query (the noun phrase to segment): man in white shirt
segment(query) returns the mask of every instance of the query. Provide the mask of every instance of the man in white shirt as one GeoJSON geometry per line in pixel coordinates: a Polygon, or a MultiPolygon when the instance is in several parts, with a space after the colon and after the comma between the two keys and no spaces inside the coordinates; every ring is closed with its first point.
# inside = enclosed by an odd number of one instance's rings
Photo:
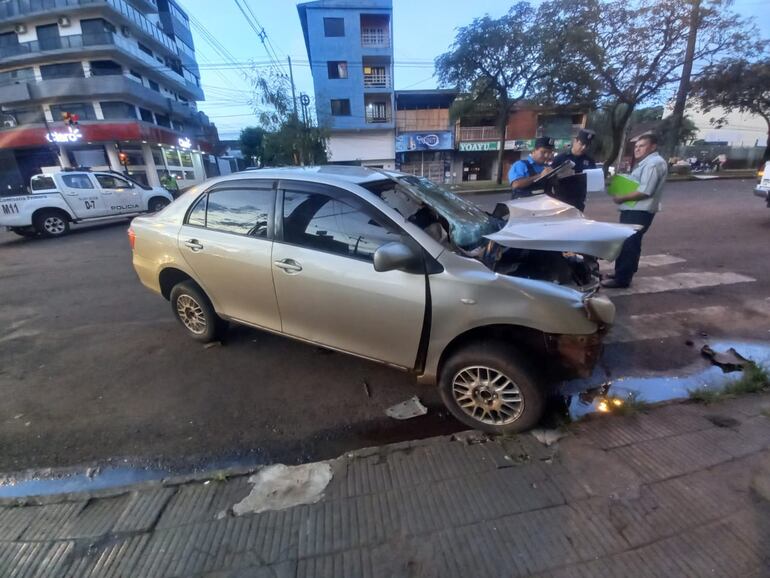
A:
{"type": "Polygon", "coordinates": [[[609,288],[624,288],[629,286],[638,268],[643,236],[649,228],[655,215],[660,209],[661,198],[668,171],[667,163],[657,152],[658,139],[655,134],[649,133],[639,137],[635,143],[634,156],[638,163],[630,176],[640,183],[636,191],[625,195],[613,197],[614,202],[619,205],[621,223],[642,225],[643,228],[627,239],[615,264],[615,273],[602,282],[602,286],[609,288]]]}

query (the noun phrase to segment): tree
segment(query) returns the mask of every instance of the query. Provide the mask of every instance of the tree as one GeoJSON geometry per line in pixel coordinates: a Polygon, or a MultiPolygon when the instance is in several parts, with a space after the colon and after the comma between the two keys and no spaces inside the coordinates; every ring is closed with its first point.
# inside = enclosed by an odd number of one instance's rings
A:
{"type": "Polygon", "coordinates": [[[693,142],[698,133],[698,129],[694,122],[686,114],[681,120],[678,127],[674,115],[669,115],[661,120],[656,130],[659,135],[662,142],[671,143],[672,148],[669,152],[673,154],[677,146],[693,142]],[[678,128],[677,135],[673,134],[675,128],[678,128]]]}
{"type": "Polygon", "coordinates": [[[579,58],[567,58],[561,49],[564,30],[552,27],[543,9],[536,9],[527,2],[520,2],[512,6],[507,14],[497,19],[486,16],[474,19],[470,25],[459,28],[449,51],[436,58],[435,63],[439,85],[455,87],[467,93],[467,97],[459,99],[452,111],[453,118],[475,111],[490,111],[494,117],[499,136],[497,182],[502,183],[502,159],[505,142],[505,129],[509,116],[523,100],[553,103],[581,98],[588,99],[590,81],[579,66],[579,58]]]}
{"type": "Polygon", "coordinates": [[[264,155],[264,144],[265,130],[260,127],[247,127],[241,130],[239,140],[243,156],[254,164],[254,166],[260,166],[264,155]]]}
{"type": "Polygon", "coordinates": [[[292,87],[289,78],[275,67],[265,74],[256,69],[251,78],[254,90],[251,103],[261,123],[263,132],[262,145],[261,166],[321,164],[327,162],[326,146],[327,130],[313,125],[312,118],[303,123],[298,117],[291,94],[292,87]]]}
{"type": "MultiPolygon", "coordinates": [[[[565,25],[570,25],[566,43],[567,50],[582,54],[591,71],[602,83],[603,96],[601,103],[608,116],[612,144],[609,148],[609,159],[619,161],[631,117],[638,105],[661,100],[664,91],[680,80],[687,55],[687,41],[690,29],[691,0],[611,0],[605,3],[600,0],[553,0],[558,18],[565,25]]],[[[729,0],[702,0],[697,21],[697,38],[692,59],[704,67],[729,54],[742,55],[756,48],[758,35],[754,27],[728,9],[729,0]]]]}
{"type": "MultiPolygon", "coordinates": [[[[751,62],[735,59],[728,60],[708,67],[693,84],[693,94],[701,109],[708,112],[718,108],[727,113],[734,111],[756,115],[764,119],[767,126],[768,138],[763,157],[764,162],[770,161],[770,58],[759,61],[751,62]]],[[[715,119],[716,124],[724,124],[724,118],[715,119]]]]}

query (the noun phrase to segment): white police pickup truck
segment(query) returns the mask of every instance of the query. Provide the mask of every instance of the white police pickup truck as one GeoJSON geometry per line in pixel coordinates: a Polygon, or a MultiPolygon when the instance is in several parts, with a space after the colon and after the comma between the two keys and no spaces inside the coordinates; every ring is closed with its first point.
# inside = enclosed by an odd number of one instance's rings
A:
{"type": "Polygon", "coordinates": [[[0,197],[0,225],[22,236],[29,237],[39,235],[46,237],[57,237],[67,233],[71,223],[81,223],[130,217],[142,213],[159,211],[174,199],[165,188],[144,186],[117,173],[82,170],[64,170],[56,173],[35,175],[30,180],[30,195],[7,197],[0,197]]]}

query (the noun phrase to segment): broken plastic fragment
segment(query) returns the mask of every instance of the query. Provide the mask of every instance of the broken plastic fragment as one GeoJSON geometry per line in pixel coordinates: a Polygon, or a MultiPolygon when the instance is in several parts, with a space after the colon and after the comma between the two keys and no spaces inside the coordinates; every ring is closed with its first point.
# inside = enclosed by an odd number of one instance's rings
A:
{"type": "Polygon", "coordinates": [[[397,420],[405,420],[427,414],[427,408],[422,404],[417,396],[415,396],[405,401],[397,404],[390,407],[385,410],[386,415],[397,420]]]}
{"type": "Polygon", "coordinates": [[[701,354],[710,359],[714,365],[718,366],[726,373],[740,371],[747,365],[751,362],[742,356],[732,347],[725,352],[718,352],[714,350],[708,345],[704,345],[701,349],[701,354]]]}
{"type": "Polygon", "coordinates": [[[270,510],[280,510],[303,504],[317,503],[323,496],[325,490],[332,478],[331,466],[325,462],[320,462],[293,466],[278,464],[266,467],[250,477],[248,481],[254,485],[250,493],[241,501],[233,506],[232,511],[237,516],[252,513],[258,513],[270,510]]]}

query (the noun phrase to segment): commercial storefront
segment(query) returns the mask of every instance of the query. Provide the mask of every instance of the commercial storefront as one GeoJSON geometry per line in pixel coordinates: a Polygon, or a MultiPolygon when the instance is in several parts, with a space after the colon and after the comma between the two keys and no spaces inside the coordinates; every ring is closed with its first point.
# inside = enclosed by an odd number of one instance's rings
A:
{"type": "Polygon", "coordinates": [[[442,183],[452,182],[452,162],[454,155],[454,133],[450,130],[440,131],[405,132],[397,136],[395,145],[397,169],[403,172],[420,176],[424,176],[435,182],[442,183]]]}
{"type": "MultiPolygon", "coordinates": [[[[462,181],[492,180],[496,178],[497,174],[498,153],[500,145],[499,140],[486,140],[484,141],[463,141],[458,144],[458,152],[454,171],[462,173],[462,181]]],[[[535,139],[523,139],[519,140],[506,140],[503,155],[503,172],[504,178],[511,165],[521,158],[526,158],[534,147],[535,139]]],[[[570,139],[556,139],[556,150],[570,146],[570,139]]]]}
{"type": "Polygon", "coordinates": [[[0,131],[0,188],[4,194],[14,194],[25,191],[32,174],[72,167],[88,167],[99,170],[109,169],[125,173],[141,183],[158,186],[166,174],[176,179],[180,189],[202,181],[209,176],[219,173],[215,161],[211,165],[211,147],[208,142],[156,126],[138,122],[101,122],[93,124],[82,123],[77,126],[64,127],[58,122],[55,126],[8,129],[0,131]]]}

